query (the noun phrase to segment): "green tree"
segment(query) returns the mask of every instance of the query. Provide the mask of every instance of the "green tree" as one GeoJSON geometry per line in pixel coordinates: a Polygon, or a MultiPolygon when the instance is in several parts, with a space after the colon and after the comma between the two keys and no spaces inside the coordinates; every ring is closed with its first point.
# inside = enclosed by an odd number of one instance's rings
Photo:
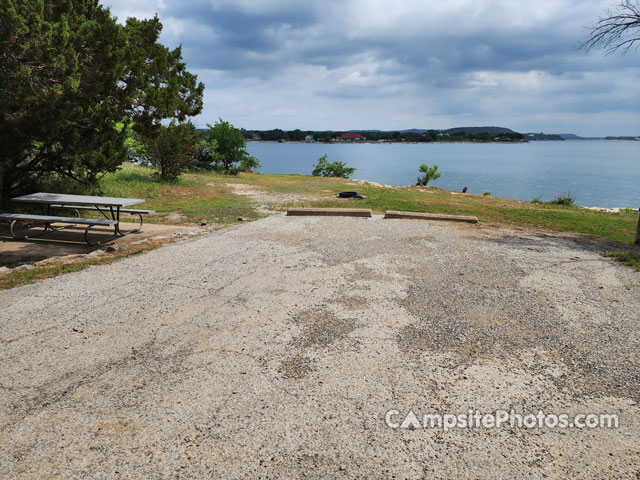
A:
{"type": "Polygon", "coordinates": [[[115,170],[126,159],[130,125],[149,137],[164,118],[184,119],[201,111],[203,86],[185,68],[179,49],[170,52],[156,41],[162,26],[157,18],[141,21],[130,19],[125,26],[118,24],[107,9],[94,0],[57,2],[52,0],[0,0],[0,138],[0,199],[4,204],[11,195],[33,188],[38,181],[59,175],[91,186],[101,174],[115,170]],[[121,121],[126,127],[116,128],[121,121]]]}
{"type": "Polygon", "coordinates": [[[431,168],[427,163],[422,163],[419,168],[419,170],[422,174],[417,177],[417,185],[422,186],[427,186],[430,181],[440,178],[441,174],[437,171],[439,167],[435,163],[431,168]]]}
{"type": "Polygon", "coordinates": [[[168,126],[160,125],[154,135],[146,138],[146,150],[149,161],[151,165],[159,169],[160,175],[163,179],[167,179],[171,180],[176,178],[186,169],[191,165],[194,148],[197,142],[198,134],[194,125],[190,122],[179,123],[172,121],[168,126]]]}
{"type": "Polygon", "coordinates": [[[314,166],[312,173],[313,176],[334,177],[350,178],[357,169],[352,167],[347,167],[345,162],[335,161],[330,163],[327,159],[327,154],[325,154],[319,158],[314,166]]]}
{"type": "Polygon", "coordinates": [[[228,122],[224,121],[220,118],[213,126],[208,124],[209,131],[207,133],[206,145],[200,147],[206,152],[210,154],[212,169],[224,173],[231,174],[235,174],[240,171],[250,171],[260,168],[259,160],[248,153],[246,149],[246,141],[241,131],[228,122]]]}

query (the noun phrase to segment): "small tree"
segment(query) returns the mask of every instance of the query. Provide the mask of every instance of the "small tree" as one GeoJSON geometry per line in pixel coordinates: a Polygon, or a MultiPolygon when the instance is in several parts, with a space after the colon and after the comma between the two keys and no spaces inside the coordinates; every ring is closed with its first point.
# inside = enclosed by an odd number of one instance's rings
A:
{"type": "Polygon", "coordinates": [[[437,171],[439,167],[435,163],[431,168],[427,163],[422,163],[419,168],[419,170],[422,174],[417,177],[417,185],[422,186],[427,186],[430,181],[440,178],[441,174],[437,171]]]}
{"type": "Polygon", "coordinates": [[[194,125],[190,122],[180,123],[171,122],[167,127],[163,125],[159,126],[154,136],[146,139],[146,145],[147,157],[152,165],[160,170],[160,176],[164,179],[176,179],[184,170],[188,168],[192,161],[192,156],[197,139],[197,132],[194,125]]]}
{"type": "Polygon", "coordinates": [[[347,167],[345,162],[335,161],[330,163],[327,159],[327,154],[325,154],[319,158],[314,166],[312,173],[313,176],[333,177],[350,178],[356,170],[354,167],[347,167]]]}
{"type": "Polygon", "coordinates": [[[240,171],[252,171],[257,169],[261,166],[259,160],[248,153],[246,149],[246,141],[241,130],[237,129],[228,122],[224,121],[220,118],[213,126],[208,123],[208,137],[200,147],[201,159],[200,163],[203,164],[208,160],[212,169],[222,173],[231,174],[236,174],[240,171]]]}

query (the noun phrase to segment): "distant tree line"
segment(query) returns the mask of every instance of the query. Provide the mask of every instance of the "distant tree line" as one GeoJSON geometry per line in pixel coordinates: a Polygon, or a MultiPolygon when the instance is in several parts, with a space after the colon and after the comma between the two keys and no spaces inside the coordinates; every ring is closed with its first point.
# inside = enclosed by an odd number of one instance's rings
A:
{"type": "MultiPolygon", "coordinates": [[[[509,142],[525,140],[525,136],[517,132],[489,133],[485,132],[479,133],[468,133],[464,131],[458,131],[450,133],[443,133],[437,130],[428,130],[423,132],[409,131],[404,132],[396,131],[359,131],[359,133],[366,137],[366,141],[376,142],[380,141],[393,142],[419,143],[442,142],[459,142],[463,141],[476,142],[509,142]]],[[[308,137],[312,137],[314,142],[329,142],[347,132],[343,131],[303,131],[299,129],[287,131],[278,128],[270,130],[252,130],[240,129],[246,140],[275,141],[304,141],[308,137]]]]}

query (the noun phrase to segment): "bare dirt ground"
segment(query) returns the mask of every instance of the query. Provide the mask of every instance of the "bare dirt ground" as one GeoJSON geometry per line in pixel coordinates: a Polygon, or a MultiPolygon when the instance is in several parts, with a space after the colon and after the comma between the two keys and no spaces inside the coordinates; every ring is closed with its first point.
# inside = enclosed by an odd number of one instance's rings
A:
{"type": "Polygon", "coordinates": [[[551,236],[517,230],[419,221],[275,216],[235,226],[118,262],[0,292],[0,478],[638,478],[640,469],[640,275],[599,255],[598,249],[565,236],[551,236]],[[620,428],[452,428],[390,428],[384,418],[392,409],[391,423],[401,423],[407,414],[489,412],[512,409],[523,413],[616,414],[620,428]]]}
{"type": "MultiPolygon", "coordinates": [[[[257,204],[256,210],[261,213],[273,213],[284,204],[305,200],[320,200],[324,196],[295,193],[276,193],[268,192],[255,185],[236,183],[227,183],[225,184],[235,195],[250,196],[257,204]]],[[[326,197],[335,198],[335,193],[328,190],[326,197]]],[[[215,183],[209,185],[216,185],[215,183]]]]}

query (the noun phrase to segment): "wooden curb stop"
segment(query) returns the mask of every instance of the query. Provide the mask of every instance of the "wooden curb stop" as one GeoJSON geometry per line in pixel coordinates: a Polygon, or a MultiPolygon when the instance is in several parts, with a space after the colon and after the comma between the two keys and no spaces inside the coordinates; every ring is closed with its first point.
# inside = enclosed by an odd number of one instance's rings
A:
{"type": "Polygon", "coordinates": [[[439,214],[416,212],[386,211],[384,218],[387,219],[416,219],[425,220],[448,221],[462,222],[475,224],[478,223],[477,217],[471,216],[447,215],[443,214],[439,214]]]}
{"type": "MultiPolygon", "coordinates": [[[[289,208],[287,211],[287,216],[342,216],[368,218],[372,217],[371,209],[337,208],[289,208]]],[[[411,219],[460,222],[476,224],[478,221],[477,217],[468,216],[449,215],[417,212],[386,211],[384,219],[411,219]]]]}
{"type": "Polygon", "coordinates": [[[286,211],[288,216],[338,216],[361,217],[373,217],[370,209],[340,208],[290,208],[286,211]]]}

